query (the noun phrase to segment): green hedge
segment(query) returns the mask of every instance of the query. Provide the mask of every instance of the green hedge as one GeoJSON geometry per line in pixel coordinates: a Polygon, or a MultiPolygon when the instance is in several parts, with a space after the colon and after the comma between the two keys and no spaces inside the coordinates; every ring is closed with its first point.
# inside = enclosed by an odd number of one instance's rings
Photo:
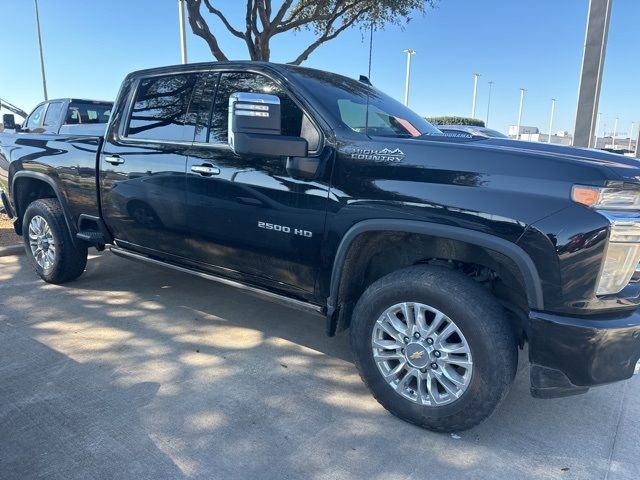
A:
{"type": "Polygon", "coordinates": [[[484,127],[485,125],[484,121],[477,119],[455,116],[441,116],[439,117],[427,117],[426,120],[435,125],[466,125],[473,126],[484,127]]]}

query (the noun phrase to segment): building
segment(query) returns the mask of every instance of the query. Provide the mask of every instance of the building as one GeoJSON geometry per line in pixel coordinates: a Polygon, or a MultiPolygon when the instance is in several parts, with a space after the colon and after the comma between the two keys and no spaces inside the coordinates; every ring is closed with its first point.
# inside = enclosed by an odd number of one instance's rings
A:
{"type": "MultiPolygon", "coordinates": [[[[524,134],[539,134],[539,129],[536,127],[524,126],[520,126],[520,130],[519,132],[521,136],[524,134]]],[[[518,126],[514,125],[513,125],[509,127],[509,129],[508,136],[512,138],[517,138],[518,126]]]]}
{"type": "MultiPolygon", "coordinates": [[[[520,129],[520,135],[519,139],[525,141],[559,144],[560,145],[572,145],[573,137],[568,131],[559,131],[555,134],[551,134],[551,140],[549,143],[549,134],[545,133],[541,133],[537,127],[521,126],[520,129]]],[[[517,126],[509,126],[509,137],[515,139],[518,128],[517,126]]]]}

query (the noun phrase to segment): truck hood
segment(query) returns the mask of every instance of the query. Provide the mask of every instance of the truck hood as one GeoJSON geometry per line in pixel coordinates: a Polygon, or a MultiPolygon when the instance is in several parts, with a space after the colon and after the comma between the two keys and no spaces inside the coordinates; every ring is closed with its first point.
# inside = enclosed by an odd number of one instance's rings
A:
{"type": "Polygon", "coordinates": [[[539,157],[552,157],[560,161],[583,163],[605,167],[622,181],[636,184],[640,187],[640,160],[595,149],[582,148],[536,142],[530,142],[499,138],[481,139],[474,144],[481,148],[485,148],[500,151],[508,151],[519,155],[539,157]]]}

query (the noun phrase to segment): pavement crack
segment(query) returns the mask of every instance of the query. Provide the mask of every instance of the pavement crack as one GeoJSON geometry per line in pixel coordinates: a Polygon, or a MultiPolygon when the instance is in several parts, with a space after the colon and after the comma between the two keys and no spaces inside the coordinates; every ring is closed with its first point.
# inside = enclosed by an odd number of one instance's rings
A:
{"type": "Polygon", "coordinates": [[[624,411],[626,397],[628,385],[629,381],[624,381],[622,387],[622,392],[620,404],[618,411],[616,425],[612,440],[607,462],[607,467],[605,475],[603,480],[608,480],[611,470],[613,454],[614,454],[617,442],[618,434],[624,411]]]}

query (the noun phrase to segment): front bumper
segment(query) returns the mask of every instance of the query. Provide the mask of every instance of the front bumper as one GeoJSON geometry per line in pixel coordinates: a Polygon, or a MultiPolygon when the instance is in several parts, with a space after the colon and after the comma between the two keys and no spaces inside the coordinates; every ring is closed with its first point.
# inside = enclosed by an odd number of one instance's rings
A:
{"type": "Polygon", "coordinates": [[[529,343],[529,358],[531,366],[531,392],[534,397],[543,398],[551,398],[585,393],[589,387],[627,379],[640,371],[640,309],[633,312],[595,318],[583,317],[579,318],[531,311],[527,328],[527,335],[529,343]]]}

